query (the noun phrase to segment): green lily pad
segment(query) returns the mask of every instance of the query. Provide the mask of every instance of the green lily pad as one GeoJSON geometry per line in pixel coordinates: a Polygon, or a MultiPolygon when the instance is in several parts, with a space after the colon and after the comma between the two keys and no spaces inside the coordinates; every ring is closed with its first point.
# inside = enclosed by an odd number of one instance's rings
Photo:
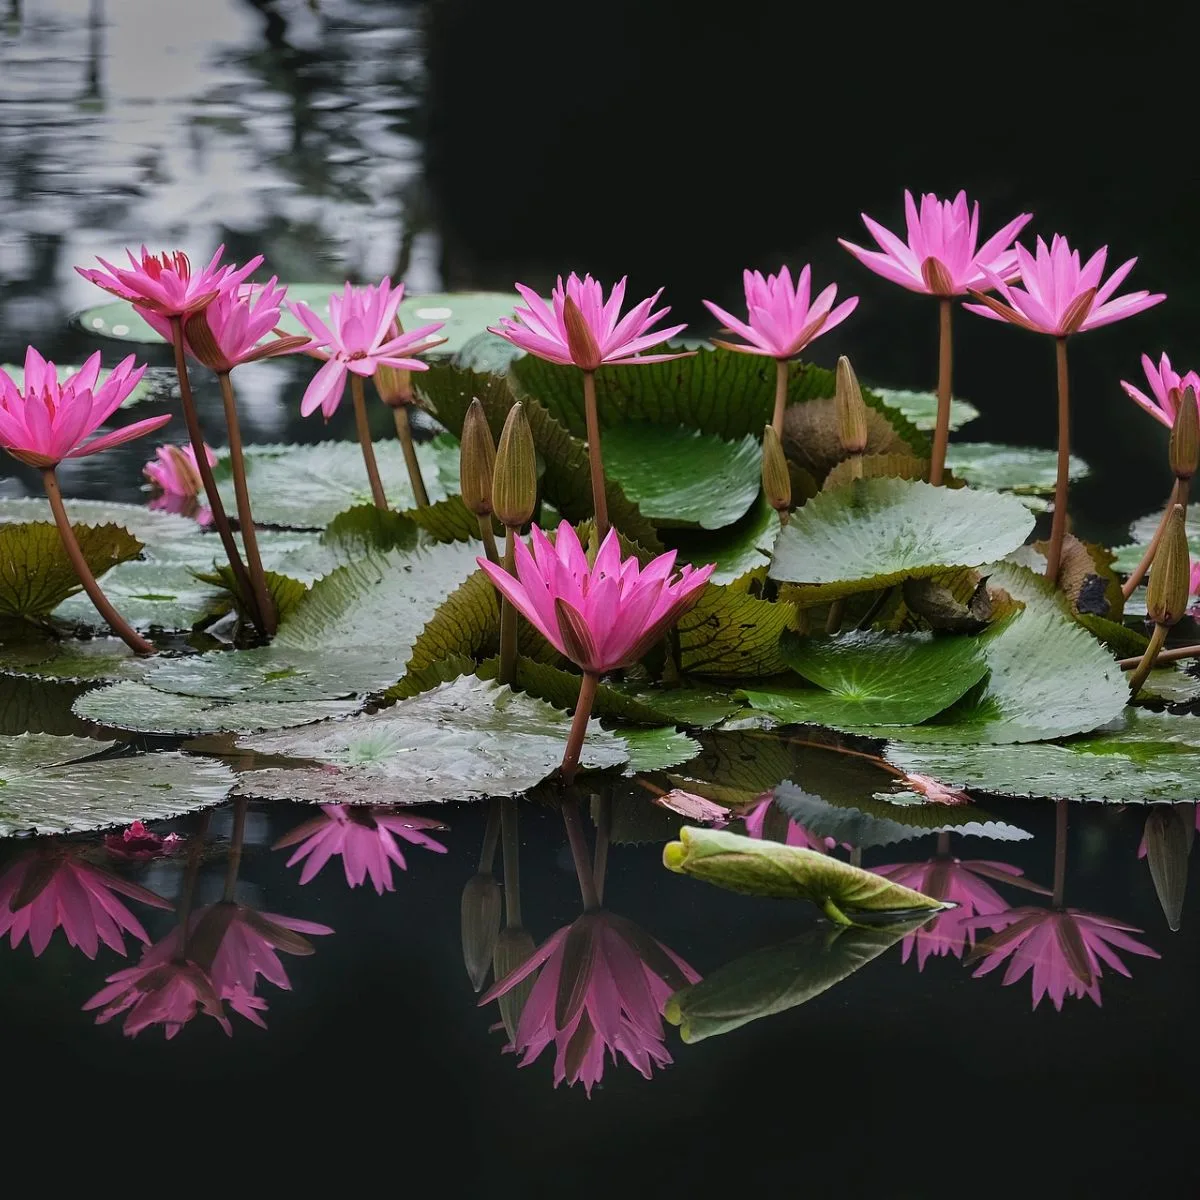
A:
{"type": "MultiPolygon", "coordinates": [[[[947,449],[946,467],[973,487],[1038,495],[1048,495],[1054,492],[1057,476],[1057,452],[1053,450],[982,442],[976,443],[952,442],[947,449]]],[[[1074,481],[1086,477],[1090,472],[1084,460],[1072,455],[1069,466],[1069,478],[1074,481]]]]}
{"type": "Polygon", "coordinates": [[[779,649],[779,638],[785,630],[797,628],[797,617],[793,606],[766,602],[748,594],[746,588],[753,577],[748,576],[734,585],[705,585],[696,605],[680,619],[676,627],[682,670],[692,674],[721,678],[773,675],[783,670],[785,665],[779,649]]]}
{"type": "Polygon", "coordinates": [[[754,730],[719,731],[700,735],[702,748],[697,757],[668,776],[672,785],[731,807],[743,806],[754,801],[783,781],[796,775],[796,750],[791,740],[754,730]]]}
{"type": "MultiPolygon", "coordinates": [[[[148,368],[120,408],[128,408],[143,401],[158,401],[167,400],[177,393],[177,378],[173,370],[161,368],[148,368]]],[[[24,375],[23,365],[3,364],[1,368],[19,389],[23,387],[24,375]]],[[[56,364],[60,379],[81,369],[81,365],[70,365],[56,364]]],[[[102,368],[98,375],[97,386],[101,386],[111,373],[111,369],[102,368]]]]}
{"type": "Polygon", "coordinates": [[[906,578],[932,576],[955,566],[977,566],[1002,557],[1020,545],[1033,528],[1033,519],[1019,501],[1000,494],[963,489],[938,488],[922,482],[890,478],[863,480],[816,496],[796,513],[777,539],[770,575],[779,580],[815,585],[806,591],[811,599],[830,599],[889,586],[906,578]]]}
{"type": "Polygon", "coordinates": [[[221,803],[232,789],[235,777],[228,767],[218,762],[174,752],[94,758],[114,743],[82,738],[27,733],[16,737],[0,737],[0,838],[28,833],[67,834],[127,824],[135,820],[153,821],[168,818],[221,803]]]}
{"type": "MultiPolygon", "coordinates": [[[[99,637],[82,640],[56,637],[37,627],[22,623],[14,626],[0,625],[0,671],[47,680],[86,681],[136,677],[148,667],[148,660],[137,655],[117,637],[99,637]]],[[[10,687],[10,681],[5,681],[4,688],[10,687]]]]}
{"type": "Polygon", "coordinates": [[[624,774],[631,775],[646,772],[662,771],[691,760],[701,748],[697,741],[685,733],[676,731],[672,726],[646,729],[622,729],[619,735],[626,745],[628,753],[628,760],[624,774]]]}
{"type": "MultiPolygon", "coordinates": [[[[128,562],[112,571],[102,585],[105,593],[121,615],[136,629],[189,630],[204,619],[219,615],[228,609],[228,600],[222,590],[198,579],[191,567],[151,562],[128,562]]],[[[97,627],[103,623],[86,595],[80,594],[66,600],[53,611],[56,619],[88,627],[97,627]]]]}
{"type": "Polygon", "coordinates": [[[720,530],[699,532],[672,530],[665,536],[669,546],[676,549],[678,561],[700,566],[712,563],[716,568],[709,580],[716,584],[728,584],[770,564],[772,550],[780,529],[779,516],[762,495],[739,521],[720,530]]]}
{"type": "MultiPolygon", "coordinates": [[[[1140,563],[1158,527],[1162,514],[1159,510],[1135,521],[1131,528],[1131,542],[1114,549],[1115,559],[1113,567],[1128,574],[1140,563]]],[[[1192,504],[1187,511],[1185,525],[1190,552],[1193,558],[1200,558],[1200,505],[1192,504]]]]}
{"type": "Polygon", "coordinates": [[[716,725],[745,708],[742,701],[731,693],[697,687],[650,687],[624,682],[607,684],[607,690],[629,698],[656,715],[658,720],[699,728],[706,728],[716,725]]]}
{"type": "Polygon", "coordinates": [[[761,449],[752,434],[735,441],[728,441],[691,429],[638,422],[609,427],[602,438],[606,474],[617,480],[628,498],[637,504],[643,515],[663,527],[721,529],[743,518],[759,496],[761,472],[761,449]]]}
{"type": "MultiPolygon", "coordinates": [[[[483,552],[480,526],[477,516],[469,510],[460,495],[453,495],[435,503],[406,510],[403,516],[437,541],[478,541],[483,552]]],[[[502,541],[503,535],[502,530],[497,540],[502,541]]]]}
{"type": "MultiPolygon", "coordinates": [[[[935,428],[938,404],[937,393],[874,388],[874,392],[884,404],[899,411],[917,428],[924,431],[931,431],[935,428]]],[[[979,416],[979,410],[969,402],[951,398],[949,430],[956,430],[979,416]]]]}
{"type": "Polygon", "coordinates": [[[1200,695],[1200,677],[1192,673],[1187,663],[1176,663],[1163,667],[1158,667],[1151,670],[1139,695],[1139,700],[1152,698],[1170,703],[1178,703],[1190,701],[1200,695]]]}
{"type": "MultiPolygon", "coordinates": [[[[320,536],[320,543],[340,558],[338,565],[373,554],[398,549],[414,549],[419,539],[418,527],[410,520],[395,510],[384,511],[375,507],[373,503],[363,503],[338,513],[328,524],[320,536]]],[[[289,536],[290,532],[270,531],[278,536],[289,536]]]]}

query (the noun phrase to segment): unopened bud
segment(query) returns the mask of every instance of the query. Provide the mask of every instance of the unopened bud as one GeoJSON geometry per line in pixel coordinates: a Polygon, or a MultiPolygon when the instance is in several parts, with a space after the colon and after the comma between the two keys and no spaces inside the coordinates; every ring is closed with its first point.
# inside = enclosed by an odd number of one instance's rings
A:
{"type": "Polygon", "coordinates": [[[791,485],[789,469],[780,439],[773,426],[769,424],[765,426],[762,447],[762,479],[764,491],[769,503],[777,512],[784,513],[789,512],[791,505],[791,485]]]}
{"type": "Polygon", "coordinates": [[[496,515],[506,527],[519,528],[531,518],[537,501],[536,453],[531,429],[522,404],[518,401],[509,411],[496,452],[492,488],[492,507],[496,515]]]}
{"type": "Polygon", "coordinates": [[[858,381],[848,358],[841,356],[836,367],[835,401],[838,423],[839,438],[844,451],[849,454],[861,454],[866,448],[868,439],[867,412],[858,381]]]}
{"type": "MultiPolygon", "coordinates": [[[[407,369],[400,369],[382,364],[378,364],[373,379],[376,390],[381,400],[387,405],[394,408],[413,403],[412,372],[407,369]]],[[[394,319],[388,334],[389,340],[400,336],[404,332],[400,320],[394,319]]]]}
{"type": "Polygon", "coordinates": [[[480,873],[469,879],[464,887],[461,899],[461,939],[463,960],[473,988],[477,993],[481,990],[491,966],[501,922],[502,895],[500,885],[492,875],[480,873]]]}
{"type": "MultiPolygon", "coordinates": [[[[494,979],[498,983],[526,962],[534,954],[536,947],[533,937],[522,927],[507,927],[501,930],[497,938],[493,958],[494,979]]],[[[501,1018],[510,1039],[514,1039],[523,1009],[534,985],[536,974],[531,975],[498,998],[501,1018]]]]}
{"type": "Polygon", "coordinates": [[[929,256],[922,262],[921,271],[923,281],[931,294],[940,297],[951,297],[954,293],[954,282],[946,266],[937,257],[929,256]]]}
{"type": "Polygon", "coordinates": [[[1187,608],[1190,586],[1190,561],[1185,524],[1185,514],[1182,505],[1174,505],[1154,556],[1149,578],[1147,597],[1147,615],[1158,625],[1172,626],[1180,620],[1187,608]]]}
{"type": "Polygon", "coordinates": [[[489,516],[492,511],[492,492],[496,450],[482,403],[476,398],[472,400],[463,422],[460,450],[460,482],[462,498],[468,509],[478,516],[489,516]]]}
{"type": "Polygon", "coordinates": [[[1195,390],[1190,386],[1183,389],[1179,397],[1169,443],[1169,457],[1171,469],[1178,478],[1188,480],[1195,474],[1200,463],[1200,411],[1195,390]]]}
{"type": "Polygon", "coordinates": [[[572,359],[577,366],[586,371],[595,371],[601,364],[601,355],[599,346],[593,333],[576,302],[569,295],[564,300],[563,318],[568,346],[572,359]]]}

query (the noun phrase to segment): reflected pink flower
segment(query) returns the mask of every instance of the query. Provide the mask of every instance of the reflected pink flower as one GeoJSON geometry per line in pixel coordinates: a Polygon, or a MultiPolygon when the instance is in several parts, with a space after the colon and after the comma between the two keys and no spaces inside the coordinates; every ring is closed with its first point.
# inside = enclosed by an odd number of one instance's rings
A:
{"type": "Polygon", "coordinates": [[[662,1013],[669,997],[686,983],[696,983],[700,977],[683,959],[628,920],[603,910],[584,914],[549,937],[526,962],[493,985],[478,1001],[481,1006],[497,999],[542,968],[523,1008],[511,1049],[521,1055],[520,1067],[529,1066],[552,1042],[555,1047],[554,1085],[582,1083],[588,1096],[603,1074],[606,1050],[614,1064],[620,1054],[648,1080],[655,1065],[661,1068],[673,1062],[663,1042],[662,1013]]]}
{"type": "MultiPolygon", "coordinates": [[[[195,452],[191,446],[163,445],[156,449],[155,458],[144,465],[142,474],[166,495],[194,501],[203,488],[195,452]]],[[[218,459],[210,447],[204,446],[208,466],[215,466],[218,459]]]]}
{"type": "Polygon", "coordinates": [[[1200,596],[1200,560],[1192,559],[1190,567],[1189,590],[1189,594],[1200,596]]]}
{"type": "Polygon", "coordinates": [[[969,208],[965,191],[960,191],[953,201],[942,201],[932,194],[922,194],[919,211],[910,190],[904,192],[907,244],[865,213],[859,215],[881,249],[877,251],[864,249],[842,238],[839,243],[872,271],[912,291],[942,297],[965,294],[970,288],[983,290],[991,286],[987,272],[1008,280],[1016,274],[1017,260],[1012,244],[1019,231],[1032,219],[1032,214],[1019,214],[977,249],[979,229],[979,203],[969,208]]]}
{"type": "Polygon", "coordinates": [[[1066,996],[1088,996],[1099,1006],[1102,963],[1128,977],[1130,973],[1114,951],[1118,950],[1153,958],[1161,957],[1156,951],[1129,935],[1143,931],[1109,918],[1071,909],[1049,909],[1025,907],[969,919],[970,928],[988,928],[996,932],[976,946],[967,962],[982,960],[974,974],[976,978],[992,971],[1008,960],[1003,985],[1013,984],[1032,971],[1033,1009],[1047,994],[1059,1012],[1066,996]]]}
{"type": "Polygon", "coordinates": [[[335,413],[341,401],[349,371],[363,377],[373,376],[381,365],[400,370],[425,371],[429,365],[411,355],[439,344],[442,339],[431,338],[445,323],[437,322],[401,334],[398,329],[396,315],[404,293],[404,284],[393,286],[386,276],[377,286],[353,287],[347,282],[342,293],[330,297],[330,323],[328,327],[304,302],[288,303],[289,308],[311,334],[314,341],[307,352],[326,361],[307,387],[301,405],[301,414],[308,417],[319,407],[327,420],[335,413]]]}
{"type": "Polygon", "coordinates": [[[851,297],[835,308],[837,284],[828,285],[811,303],[811,267],[804,265],[794,286],[788,268],[783,266],[778,275],[763,276],[760,272],[745,270],[743,276],[748,318],[745,323],[711,301],[702,301],[728,332],[740,335],[749,344],[733,343],[713,338],[714,343],[729,350],[784,359],[797,355],[816,338],[844,321],[857,306],[858,297],[851,297]]]}
{"type": "Polygon", "coordinates": [[[670,312],[670,307],[652,311],[664,289],[635,305],[623,318],[619,312],[625,296],[627,277],[620,279],[605,302],[602,285],[587,274],[582,280],[573,272],[564,284],[560,275],[548,303],[529,287],[519,283],[515,285],[528,307],[516,307],[514,316],[501,318],[499,325],[488,330],[541,359],[564,365],[575,365],[586,371],[595,371],[600,365],[645,364],[690,356],[694,351],[643,355],[639,352],[659,345],[686,328],[685,323],[650,332],[670,312]],[[576,307],[579,323],[569,329],[566,315],[568,301],[576,307]]]}
{"type": "Polygon", "coordinates": [[[298,826],[276,842],[273,849],[299,845],[285,865],[291,866],[307,858],[300,877],[301,885],[310,882],[334,855],[341,855],[348,886],[357,887],[369,876],[378,894],[394,890],[391,862],[406,871],[406,861],[396,841],[396,837],[438,853],[445,853],[447,848],[422,831],[446,829],[443,822],[410,814],[401,809],[382,807],[352,807],[322,804],[320,815],[298,826]]]}
{"type": "Polygon", "coordinates": [[[668,792],[650,797],[654,804],[691,820],[721,827],[727,824],[731,814],[730,809],[699,795],[676,788],[668,792]]]}
{"type": "Polygon", "coordinates": [[[643,569],[634,555],[622,561],[616,530],[609,530],[591,567],[573,527],[565,521],[560,524],[553,545],[538,526],[532,526],[532,555],[521,538],[514,544],[517,578],[482,557],[476,560],[496,586],[551,644],[585,672],[600,674],[637,662],[696,601],[715,566],[709,565],[696,569],[687,564],[673,577],[676,551],[657,556],[643,569]]]}
{"type": "Polygon", "coordinates": [[[27,347],[22,387],[18,387],[4,370],[0,370],[0,446],[23,463],[42,469],[55,466],[62,460],[101,452],[161,428],[171,419],[170,413],[140,421],[88,441],[84,441],[118,409],[143,377],[145,366],[134,369],[134,355],[128,356],[97,386],[101,353],[91,355],[80,370],[59,381],[57,368],[31,346],[27,347]]]}
{"type": "Polygon", "coordinates": [[[106,834],[103,841],[105,848],[110,855],[123,860],[145,861],[175,853],[184,843],[185,839],[174,833],[169,833],[165,837],[150,830],[140,821],[135,821],[123,832],[106,834]]]}
{"type": "Polygon", "coordinates": [[[101,942],[119,954],[125,955],[124,932],[148,944],[149,938],[141,923],[117,895],[124,896],[159,909],[170,909],[172,905],[154,893],[78,857],[76,851],[65,846],[42,845],[20,856],[0,874],[0,938],[7,934],[14,950],[28,934],[32,951],[38,957],[45,950],[55,929],[61,927],[70,945],[82,951],[90,960],[95,958],[101,942]]]}
{"type": "MultiPolygon", "coordinates": [[[[811,834],[804,826],[789,818],[787,822],[787,830],[785,844],[827,853],[832,852],[837,846],[837,840],[831,837],[821,837],[811,834]]],[[[765,824],[774,803],[773,793],[767,791],[743,816],[747,836],[759,839],[766,838],[765,824]]]]}
{"type": "Polygon", "coordinates": [[[1169,428],[1173,426],[1178,406],[1183,390],[1189,387],[1193,388],[1200,405],[1200,377],[1194,369],[1181,376],[1172,366],[1168,355],[1164,352],[1157,367],[1148,355],[1142,354],[1141,362],[1151,393],[1150,397],[1126,381],[1121,381],[1122,388],[1133,401],[1157,420],[1169,428]]]}
{"type": "Polygon", "coordinates": [[[99,258],[101,269],[74,268],[80,275],[116,296],[132,302],[139,313],[148,320],[151,315],[163,318],[184,317],[204,309],[222,292],[240,285],[264,260],[258,255],[241,267],[220,263],[225,247],[221,245],[206,266],[194,275],[188,256],[181,251],[164,252],[160,255],[151,255],[143,244],[140,259],[127,250],[130,268],[121,268],[99,258]]]}
{"type": "Polygon", "coordinates": [[[1030,331],[1061,337],[1096,328],[1142,312],[1166,299],[1166,295],[1139,291],[1113,299],[1114,294],[1136,263],[1136,257],[1126,261],[1101,284],[1108,250],[1103,246],[1082,266],[1078,251],[1072,251],[1065,237],[1055,235],[1049,248],[1040,236],[1036,241],[1036,257],[1018,244],[1016,248],[1021,286],[1011,285],[994,272],[984,269],[985,276],[1002,300],[972,288],[967,290],[980,303],[963,306],[984,317],[1010,322],[1030,331]]]}
{"type": "Polygon", "coordinates": [[[927,801],[948,806],[966,805],[970,803],[970,798],[965,792],[943,784],[934,778],[918,773],[907,773],[898,778],[898,782],[903,786],[924,796],[927,801]]]}

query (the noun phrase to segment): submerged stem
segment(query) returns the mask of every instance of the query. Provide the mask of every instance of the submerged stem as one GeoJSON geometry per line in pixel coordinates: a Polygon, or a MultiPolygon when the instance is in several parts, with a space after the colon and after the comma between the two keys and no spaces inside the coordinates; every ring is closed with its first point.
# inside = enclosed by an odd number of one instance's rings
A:
{"type": "Polygon", "coordinates": [[[1067,341],[1065,337],[1056,338],[1056,355],[1058,402],[1058,441],[1057,472],[1051,533],[1047,556],[1046,578],[1056,585],[1060,567],[1062,547],[1066,532],[1069,477],[1070,435],[1070,420],[1067,351],[1067,341]]]}
{"type": "Polygon", "coordinates": [[[950,833],[947,831],[942,831],[937,834],[936,853],[938,857],[945,857],[949,856],[951,849],[950,833]]]}
{"type": "Polygon", "coordinates": [[[414,494],[415,502],[418,507],[428,506],[430,502],[412,437],[408,405],[401,404],[393,407],[394,423],[404,456],[411,486],[414,494]]]}
{"type": "Polygon", "coordinates": [[[517,801],[509,796],[501,800],[500,805],[503,846],[503,870],[506,926],[518,929],[522,924],[520,889],[520,864],[519,811],[517,801]]]}
{"type": "Polygon", "coordinates": [[[588,856],[578,799],[573,794],[562,802],[561,810],[580,889],[582,901],[586,911],[594,911],[600,907],[600,901],[588,856]]]}
{"type": "Polygon", "coordinates": [[[235,802],[233,823],[229,856],[227,861],[223,892],[223,901],[232,902],[235,897],[236,882],[239,873],[243,850],[248,804],[248,799],[238,797],[235,802]]]}
{"type": "Polygon", "coordinates": [[[597,831],[592,870],[593,878],[599,904],[603,902],[612,824],[612,801],[611,794],[606,792],[598,798],[597,831]]]}
{"type": "Polygon", "coordinates": [[[582,677],[579,694],[568,739],[560,769],[564,782],[569,785],[574,780],[591,712],[599,683],[599,676],[590,672],[585,672],[582,677]]]}
{"type": "Polygon", "coordinates": [[[1060,798],[1056,805],[1056,833],[1052,906],[1060,909],[1064,902],[1067,852],[1068,810],[1069,801],[1060,798]]]}
{"type": "MultiPolygon", "coordinates": [[[[515,678],[517,651],[517,616],[515,608],[507,596],[501,595],[500,632],[500,646],[498,676],[499,682],[511,685],[515,678]]],[[[511,527],[506,527],[506,547],[503,566],[510,575],[515,573],[515,547],[516,531],[511,527]]]]}
{"type": "Polygon", "coordinates": [[[500,834],[501,822],[500,800],[492,799],[489,803],[488,815],[478,868],[478,874],[491,875],[493,871],[494,860],[500,834]]]}
{"type": "Polygon", "coordinates": [[[784,414],[787,402],[789,363],[787,359],[777,358],[776,363],[776,385],[772,425],[777,436],[782,438],[784,414]]]}
{"type": "Polygon", "coordinates": [[[594,506],[595,521],[598,538],[602,541],[609,531],[609,523],[597,404],[594,371],[585,371],[583,375],[585,413],[590,472],[594,506]]]}
{"type": "Polygon", "coordinates": [[[952,379],[952,301],[950,297],[940,297],[939,302],[939,363],[937,393],[937,411],[932,448],[929,482],[935,486],[942,485],[949,433],[952,379]]]}
{"type": "Polygon", "coordinates": [[[189,925],[193,900],[205,843],[211,819],[211,810],[203,813],[201,817],[199,827],[189,840],[188,859],[176,913],[180,929],[180,944],[177,956],[178,961],[186,961],[189,947],[190,934],[189,925]]]}
{"type": "Polygon", "coordinates": [[[354,373],[350,373],[350,380],[357,432],[373,499],[376,508],[382,511],[388,511],[388,505],[381,481],[371,438],[362,377],[354,373]]]}

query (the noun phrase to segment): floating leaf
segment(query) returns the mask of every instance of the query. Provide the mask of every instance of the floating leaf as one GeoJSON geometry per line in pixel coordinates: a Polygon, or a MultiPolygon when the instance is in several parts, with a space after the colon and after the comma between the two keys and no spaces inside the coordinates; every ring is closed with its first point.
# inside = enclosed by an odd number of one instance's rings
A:
{"type": "Polygon", "coordinates": [[[716,725],[744,708],[740,699],[728,692],[692,687],[649,687],[628,683],[613,683],[606,685],[606,691],[618,693],[636,702],[646,710],[654,713],[659,721],[668,720],[678,724],[704,728],[716,725]]]}
{"type": "MultiPolygon", "coordinates": [[[[122,527],[143,544],[145,554],[156,561],[192,564],[210,561],[213,555],[221,555],[220,543],[215,534],[206,534],[194,521],[171,513],[155,511],[140,505],[103,501],[70,499],[66,502],[71,519],[95,526],[111,523],[122,527]]],[[[0,527],[9,522],[45,522],[53,520],[48,503],[43,496],[0,500],[0,527]]]]}
{"type": "Polygon", "coordinates": [[[480,540],[480,554],[483,554],[481,532],[478,519],[467,507],[459,494],[429,505],[406,510],[404,516],[439,542],[480,540]]]}
{"type": "MultiPolygon", "coordinates": [[[[520,656],[517,661],[514,681],[515,689],[529,693],[561,709],[573,710],[578,700],[581,678],[578,674],[520,656]]],[[[592,712],[594,716],[645,725],[659,726],[670,717],[605,683],[598,686],[592,712]]],[[[477,673],[483,679],[497,679],[499,660],[492,658],[480,664],[477,673]]]]}
{"type": "MultiPolygon", "coordinates": [[[[1057,452],[1053,450],[980,442],[976,443],[952,442],[947,449],[946,465],[956,476],[974,487],[1031,494],[1053,494],[1057,476],[1057,452]]],[[[1071,455],[1069,469],[1069,479],[1078,480],[1089,475],[1089,468],[1083,460],[1071,455]]]]}
{"type": "Polygon", "coordinates": [[[779,516],[762,495],[740,521],[714,532],[699,532],[671,530],[665,535],[670,547],[676,549],[678,561],[700,566],[712,563],[716,568],[709,580],[716,584],[727,584],[769,564],[772,550],[780,528],[779,516]]]}
{"type": "Polygon", "coordinates": [[[83,640],[58,638],[37,627],[22,623],[13,626],[0,625],[0,670],[43,679],[82,681],[112,679],[139,674],[147,666],[147,661],[134,653],[121,639],[114,637],[100,637],[83,640]]]}
{"type": "Polygon", "coordinates": [[[791,605],[769,603],[749,595],[745,589],[751,576],[737,584],[705,586],[696,605],[679,620],[676,628],[682,669],[690,673],[714,677],[769,676],[785,669],[779,649],[779,639],[784,630],[796,628],[797,616],[791,605]]]}
{"type": "Polygon", "coordinates": [[[794,776],[796,763],[791,740],[755,731],[719,731],[701,736],[702,749],[693,761],[669,775],[672,785],[729,806],[740,806],[753,802],[784,780],[794,776]]]}
{"type": "MultiPolygon", "coordinates": [[[[1131,543],[1116,548],[1114,566],[1117,570],[1127,573],[1132,571],[1140,562],[1147,550],[1160,522],[1163,513],[1159,510],[1135,521],[1131,527],[1131,543]]],[[[1193,504],[1188,508],[1185,525],[1190,552],[1193,558],[1200,558],[1200,505],[1193,504]]]]}
{"type": "Polygon", "coordinates": [[[1179,703],[1193,700],[1200,695],[1200,676],[1193,674],[1187,663],[1176,663],[1163,667],[1155,667],[1149,674],[1139,695],[1139,700],[1154,699],[1171,703],[1179,703]]]}
{"type": "Polygon", "coordinates": [[[907,453],[865,454],[856,462],[850,458],[843,459],[834,466],[825,477],[821,487],[822,492],[847,485],[857,478],[866,479],[887,477],[914,480],[928,480],[930,462],[907,453]]]}
{"type": "Polygon", "coordinates": [[[392,509],[382,511],[372,503],[363,503],[340,512],[328,523],[321,535],[321,543],[337,552],[343,562],[373,554],[398,549],[414,549],[419,537],[418,528],[409,518],[392,509]]]}
{"type": "MultiPolygon", "coordinates": [[[[932,431],[936,424],[938,401],[936,393],[874,388],[874,392],[885,405],[896,409],[917,428],[924,431],[932,431]]],[[[979,416],[979,410],[969,402],[951,398],[949,429],[956,430],[979,416]]]]}
{"type": "MultiPolygon", "coordinates": [[[[793,405],[786,410],[784,420],[783,446],[788,459],[804,468],[818,481],[823,479],[847,456],[842,444],[836,403],[831,385],[824,398],[793,405]]],[[[866,420],[867,436],[864,457],[875,459],[906,457],[925,458],[928,454],[928,446],[924,436],[913,429],[905,430],[897,426],[906,423],[896,410],[882,408],[877,401],[873,407],[868,407],[866,420]]],[[[870,404],[871,396],[864,392],[864,399],[870,404]]]]}
{"type": "MultiPolygon", "coordinates": [[[[199,578],[192,567],[153,562],[128,562],[116,569],[104,580],[103,590],[118,611],[135,629],[188,630],[207,618],[219,615],[229,608],[228,597],[220,588],[199,578]]],[[[85,594],[77,594],[56,608],[53,615],[58,619],[83,626],[98,627],[102,625],[100,617],[85,594]]]]}
{"type": "Polygon", "coordinates": [[[619,735],[628,748],[628,761],[625,774],[632,775],[640,773],[662,771],[688,761],[701,749],[700,744],[691,737],[669,726],[649,729],[622,730],[619,735]]]}

